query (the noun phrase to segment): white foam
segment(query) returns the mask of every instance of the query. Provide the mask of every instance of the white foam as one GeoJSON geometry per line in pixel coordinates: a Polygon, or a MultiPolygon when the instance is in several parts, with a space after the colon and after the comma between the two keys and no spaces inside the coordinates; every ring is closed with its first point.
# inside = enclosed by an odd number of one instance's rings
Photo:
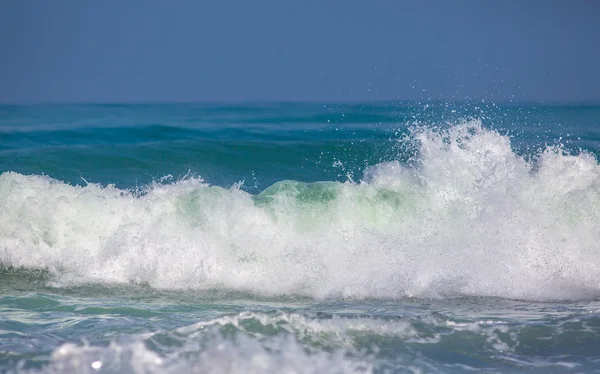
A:
{"type": "Polygon", "coordinates": [[[0,263],[20,267],[50,269],[58,283],[99,282],[138,282],[161,288],[196,289],[223,288],[270,295],[297,294],[318,297],[398,298],[408,296],[440,297],[463,295],[488,296],[527,299],[573,299],[600,296],[600,223],[599,164],[591,154],[567,155],[557,148],[543,149],[534,166],[511,150],[510,139],[471,121],[446,130],[416,129],[412,138],[420,145],[414,168],[395,163],[379,164],[366,171],[363,182],[307,185],[287,182],[275,185],[256,198],[236,187],[228,189],[208,186],[195,178],[166,185],[152,185],[143,195],[99,185],[71,186],[44,176],[26,176],[9,172],[0,175],[0,263]]]}
{"type": "Polygon", "coordinates": [[[131,343],[111,343],[108,347],[70,344],[64,344],[53,352],[49,364],[39,370],[21,370],[22,373],[118,373],[204,373],[208,374],[263,373],[322,373],[326,372],[345,373],[373,373],[373,364],[369,359],[363,360],[349,356],[343,350],[330,353],[323,351],[315,351],[309,352],[291,336],[285,337],[281,336],[260,340],[242,335],[233,341],[216,335],[207,347],[194,346],[182,348],[178,351],[166,356],[161,356],[146,347],[142,339],[131,343]]]}
{"type": "MultiPolygon", "coordinates": [[[[293,334],[300,340],[307,339],[320,342],[325,345],[341,347],[350,349],[355,347],[355,337],[363,334],[398,337],[411,342],[430,343],[439,341],[437,337],[429,340],[420,336],[417,330],[406,320],[392,320],[365,318],[343,318],[336,315],[329,319],[321,319],[308,317],[300,314],[288,313],[267,314],[256,312],[243,312],[236,315],[230,315],[200,322],[180,328],[176,331],[181,335],[194,338],[216,327],[229,326],[235,327],[236,331],[241,331],[250,335],[254,333],[251,329],[246,328],[245,323],[250,321],[259,323],[262,328],[268,327],[274,330],[282,330],[293,334]]],[[[251,324],[254,328],[257,324],[251,324]]]]}

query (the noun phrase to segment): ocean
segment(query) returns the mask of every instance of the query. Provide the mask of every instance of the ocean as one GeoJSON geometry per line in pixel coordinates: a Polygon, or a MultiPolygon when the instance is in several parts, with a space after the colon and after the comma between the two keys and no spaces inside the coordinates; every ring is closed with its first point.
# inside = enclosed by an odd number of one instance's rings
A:
{"type": "Polygon", "coordinates": [[[544,373],[600,372],[600,105],[500,104],[486,101],[416,102],[63,105],[0,105],[0,372],[15,373],[460,373],[465,372],[544,373]]]}

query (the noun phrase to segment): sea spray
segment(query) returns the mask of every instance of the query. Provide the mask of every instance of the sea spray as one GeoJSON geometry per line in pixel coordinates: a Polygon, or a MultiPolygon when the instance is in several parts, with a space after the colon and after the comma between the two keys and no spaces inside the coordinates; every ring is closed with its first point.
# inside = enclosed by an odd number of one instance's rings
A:
{"type": "Polygon", "coordinates": [[[594,156],[584,152],[573,156],[556,147],[547,147],[529,161],[513,151],[510,138],[483,126],[479,121],[469,121],[446,129],[416,128],[408,139],[417,146],[411,163],[389,162],[368,167],[361,182],[317,182],[281,181],[253,196],[237,187],[221,188],[192,178],[168,184],[151,184],[141,193],[101,185],[73,186],[45,176],[6,172],[0,175],[0,262],[5,266],[48,269],[56,286],[89,283],[138,283],[166,289],[219,289],[243,291],[259,295],[293,294],[314,297],[372,298],[493,296],[517,299],[576,299],[600,296],[600,207],[599,182],[600,168],[594,156]]]}

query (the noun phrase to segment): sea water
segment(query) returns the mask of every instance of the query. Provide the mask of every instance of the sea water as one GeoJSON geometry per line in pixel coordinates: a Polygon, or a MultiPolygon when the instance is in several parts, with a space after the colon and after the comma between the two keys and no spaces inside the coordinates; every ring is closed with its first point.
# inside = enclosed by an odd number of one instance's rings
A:
{"type": "Polygon", "coordinates": [[[576,372],[600,372],[600,105],[499,104],[483,102],[388,102],[343,104],[295,103],[0,106],[0,371],[14,373],[333,373],[576,372]]]}

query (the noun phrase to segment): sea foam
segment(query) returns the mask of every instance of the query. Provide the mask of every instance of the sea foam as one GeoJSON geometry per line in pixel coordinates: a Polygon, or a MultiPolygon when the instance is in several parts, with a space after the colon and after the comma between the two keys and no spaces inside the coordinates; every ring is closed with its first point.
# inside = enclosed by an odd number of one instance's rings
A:
{"type": "Polygon", "coordinates": [[[540,300],[600,297],[600,167],[594,156],[584,152],[573,156],[554,146],[543,150],[533,159],[524,159],[512,150],[509,137],[482,127],[481,122],[471,121],[443,130],[416,128],[408,140],[414,147],[414,156],[408,163],[392,162],[370,166],[361,182],[324,182],[308,184],[284,180],[253,196],[236,186],[227,189],[209,185],[198,179],[188,179],[169,184],[153,184],[140,193],[100,185],[74,186],[43,176],[7,172],[0,175],[0,262],[5,266],[48,269],[55,284],[102,283],[141,283],[164,289],[228,289],[263,295],[295,294],[318,298],[331,297],[372,298],[484,296],[540,300]]]}
{"type": "Polygon", "coordinates": [[[207,348],[191,344],[182,351],[167,357],[162,357],[147,347],[142,340],[129,343],[119,343],[113,342],[108,346],[80,346],[68,343],[55,349],[48,364],[40,370],[20,370],[19,373],[28,374],[77,373],[129,373],[133,374],[176,373],[228,374],[241,373],[321,373],[325,372],[344,373],[372,373],[374,365],[369,361],[351,357],[343,350],[330,353],[323,351],[307,352],[304,346],[291,337],[276,337],[260,340],[242,336],[232,341],[215,335],[207,348]]]}

